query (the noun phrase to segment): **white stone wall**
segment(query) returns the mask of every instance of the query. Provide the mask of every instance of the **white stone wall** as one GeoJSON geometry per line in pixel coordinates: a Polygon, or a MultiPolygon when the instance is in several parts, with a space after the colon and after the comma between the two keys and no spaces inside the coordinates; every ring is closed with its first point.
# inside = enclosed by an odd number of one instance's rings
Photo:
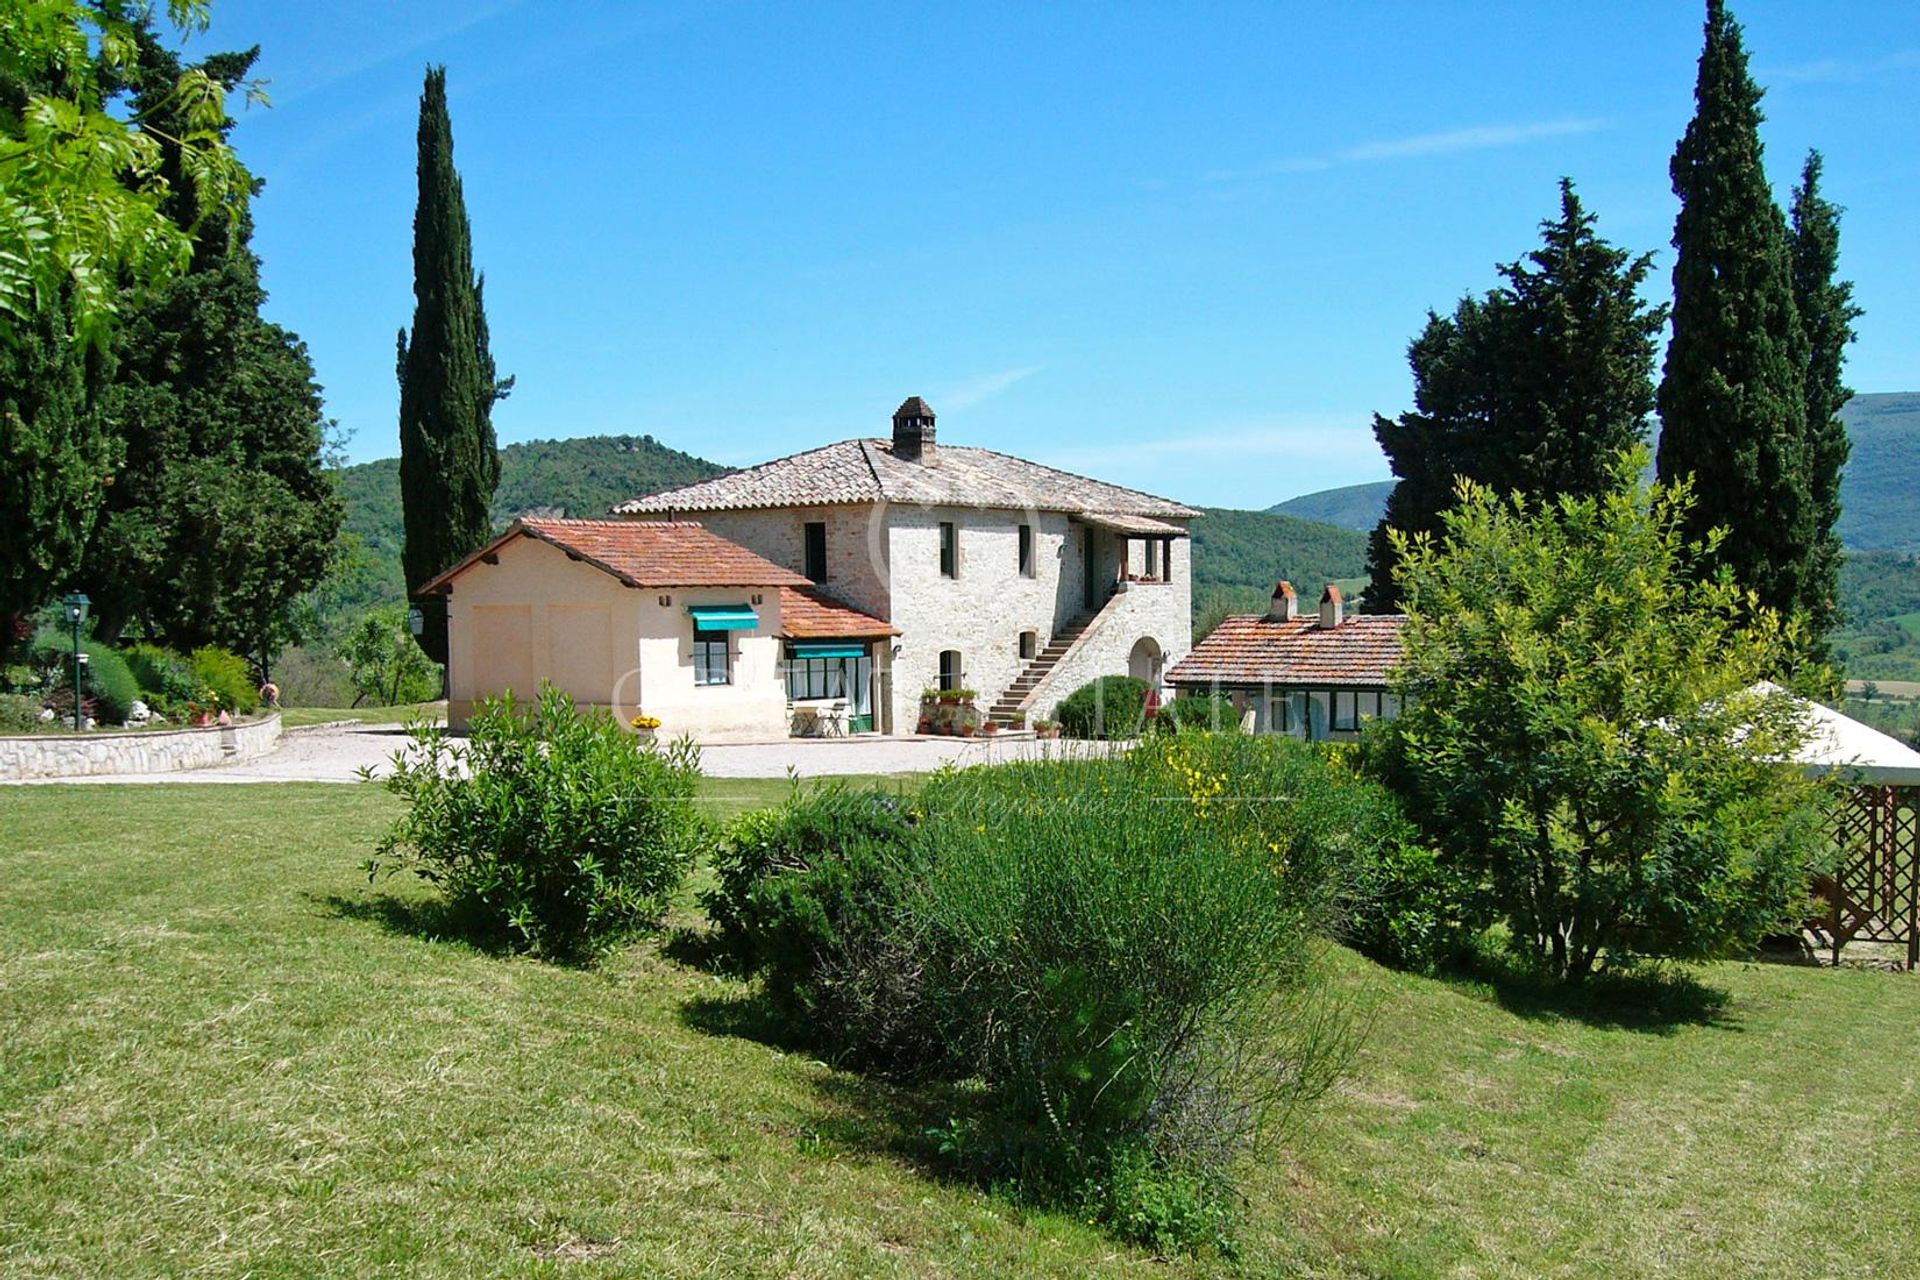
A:
{"type": "Polygon", "coordinates": [[[1098,676],[1129,674],[1129,659],[1141,638],[1150,638],[1161,650],[1160,670],[1163,675],[1191,649],[1190,582],[1187,539],[1173,542],[1174,572],[1168,583],[1134,583],[1114,598],[1074,649],[1058,665],[1035,692],[1029,711],[1032,719],[1050,718],[1059,701],[1098,676]]]}
{"type": "Polygon", "coordinates": [[[0,779],[15,780],[160,773],[201,768],[269,754],[281,736],[281,717],[275,712],[265,718],[228,727],[115,733],[51,734],[0,737],[0,779]]]}
{"type": "Polygon", "coordinates": [[[890,606],[887,565],[888,547],[884,507],[869,505],[840,505],[734,511],[713,511],[687,514],[712,532],[794,572],[804,574],[804,525],[816,521],[827,524],[827,579],[820,585],[826,593],[878,618],[887,619],[890,606]]]}

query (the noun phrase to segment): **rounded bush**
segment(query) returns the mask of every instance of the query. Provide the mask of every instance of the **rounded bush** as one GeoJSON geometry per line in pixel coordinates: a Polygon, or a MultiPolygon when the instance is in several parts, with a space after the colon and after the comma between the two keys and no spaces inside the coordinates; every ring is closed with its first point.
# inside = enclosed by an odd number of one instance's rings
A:
{"type": "Polygon", "coordinates": [[[1231,699],[1224,694],[1181,696],[1163,705],[1154,719],[1155,728],[1167,731],[1196,730],[1223,732],[1239,732],[1241,718],[1231,699]]]}
{"type": "Polygon", "coordinates": [[[189,662],[184,656],[160,646],[142,643],[127,647],[124,655],[145,700],[152,708],[168,716],[179,715],[186,703],[195,697],[200,687],[189,662]]]}
{"type": "Polygon", "coordinates": [[[1126,739],[1138,736],[1144,723],[1145,702],[1149,687],[1145,681],[1128,676],[1104,676],[1096,679],[1076,690],[1060,703],[1054,714],[1066,736],[1085,739],[1126,739]]]}
{"type": "MultiPolygon", "coordinates": [[[[124,658],[110,647],[90,639],[82,639],[80,649],[88,658],[83,676],[83,698],[94,701],[96,717],[103,724],[124,722],[134,701],[140,698],[140,687],[124,658]]],[[[70,636],[52,629],[41,632],[35,639],[31,652],[34,665],[44,670],[53,689],[65,689],[71,687],[73,643],[70,636]]]]}
{"type": "Polygon", "coordinates": [[[221,708],[240,714],[250,713],[259,706],[259,693],[251,669],[246,660],[225,649],[214,646],[205,646],[192,652],[189,661],[194,679],[201,686],[212,690],[218,697],[221,708]]]}

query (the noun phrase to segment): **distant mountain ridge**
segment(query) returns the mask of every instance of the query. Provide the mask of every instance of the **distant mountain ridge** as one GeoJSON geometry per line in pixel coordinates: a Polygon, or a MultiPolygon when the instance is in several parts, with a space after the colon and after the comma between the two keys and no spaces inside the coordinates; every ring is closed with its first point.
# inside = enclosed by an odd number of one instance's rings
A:
{"type": "MultiPolygon", "coordinates": [[[[1843,512],[1838,527],[1843,543],[1852,550],[1920,550],[1920,392],[1866,393],[1854,396],[1842,412],[1854,448],[1842,487],[1843,512]]],[[[1377,526],[1395,482],[1389,480],[1312,492],[1275,505],[1267,510],[1365,532],[1377,526]]]]}

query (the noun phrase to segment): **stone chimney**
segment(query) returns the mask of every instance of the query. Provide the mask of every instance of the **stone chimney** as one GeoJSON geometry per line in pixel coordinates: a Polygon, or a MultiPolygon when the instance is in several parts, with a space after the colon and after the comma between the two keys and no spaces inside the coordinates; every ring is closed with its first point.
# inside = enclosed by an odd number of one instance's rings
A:
{"type": "Polygon", "coordinates": [[[1281,622],[1292,621],[1298,617],[1299,610],[1297,593],[1289,581],[1282,580],[1277,585],[1272,595],[1266,616],[1269,621],[1281,622]]]}
{"type": "Polygon", "coordinates": [[[912,396],[902,403],[893,416],[893,453],[896,458],[929,466],[937,465],[937,453],[935,412],[920,396],[912,396]]]}
{"type": "Polygon", "coordinates": [[[1344,621],[1345,609],[1343,596],[1337,586],[1328,584],[1319,603],[1318,627],[1329,629],[1336,628],[1344,621]]]}

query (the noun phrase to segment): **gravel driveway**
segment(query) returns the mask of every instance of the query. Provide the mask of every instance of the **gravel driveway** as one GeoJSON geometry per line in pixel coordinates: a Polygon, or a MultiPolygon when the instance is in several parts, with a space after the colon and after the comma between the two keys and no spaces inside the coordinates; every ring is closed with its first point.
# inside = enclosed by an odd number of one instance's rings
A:
{"type": "MultiPolygon", "coordinates": [[[[702,770],[710,776],[728,778],[774,778],[786,776],[790,769],[802,777],[850,774],[889,774],[931,772],[947,764],[966,765],[1106,749],[1101,745],[1027,739],[986,741],[943,738],[862,738],[841,740],[796,739],[770,743],[708,746],[702,750],[702,770]]],[[[304,727],[286,730],[273,754],[234,764],[187,771],[42,780],[48,782],[115,784],[172,782],[195,783],[355,782],[363,767],[382,777],[394,752],[405,744],[405,730],[398,726],[353,724],[304,727]]]]}

